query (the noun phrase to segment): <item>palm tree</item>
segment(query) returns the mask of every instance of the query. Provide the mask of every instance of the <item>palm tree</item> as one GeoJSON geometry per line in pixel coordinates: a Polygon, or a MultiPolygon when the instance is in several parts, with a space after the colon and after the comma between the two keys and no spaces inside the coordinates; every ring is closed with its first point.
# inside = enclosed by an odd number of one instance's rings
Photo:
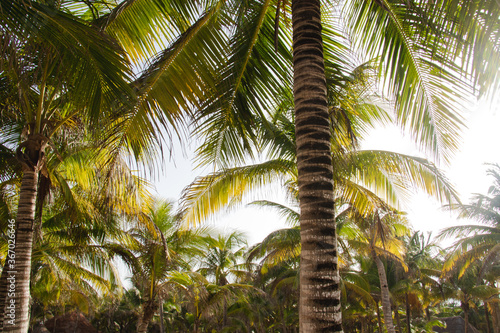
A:
{"type": "MultiPolygon", "coordinates": [[[[481,225],[465,225],[450,227],[441,231],[438,237],[442,238],[454,236],[459,238],[451,247],[451,252],[447,259],[443,268],[443,273],[452,273],[458,270],[459,274],[459,278],[465,274],[469,267],[474,267],[476,263],[480,262],[480,269],[477,282],[479,283],[484,280],[490,270],[494,269],[498,264],[498,254],[500,250],[500,182],[500,166],[493,165],[488,171],[488,174],[493,177],[493,184],[489,189],[487,195],[481,194],[476,194],[471,204],[467,205],[451,205],[450,208],[459,212],[459,218],[473,219],[483,224],[481,225]]],[[[498,307],[491,306],[496,323],[499,322],[500,315],[498,307]]]]}
{"type": "Polygon", "coordinates": [[[16,280],[16,292],[14,297],[5,304],[15,304],[15,318],[8,322],[4,321],[4,331],[26,332],[28,328],[29,287],[35,206],[38,187],[39,173],[44,170],[46,149],[51,143],[52,136],[65,124],[77,118],[96,121],[103,107],[108,106],[116,99],[124,99],[130,90],[126,83],[128,75],[128,68],[123,55],[107,36],[83,21],[60,9],[59,5],[40,2],[9,1],[1,4],[0,17],[3,47],[1,53],[2,78],[6,85],[9,98],[7,104],[2,104],[2,118],[10,119],[23,129],[22,141],[16,143],[16,157],[22,168],[22,183],[20,189],[15,231],[15,263],[11,262],[9,267],[10,277],[16,280]]]}
{"type": "MultiPolygon", "coordinates": [[[[378,193],[390,202],[397,203],[400,194],[407,190],[400,187],[401,182],[410,180],[416,186],[428,191],[432,194],[448,198],[448,200],[456,196],[444,176],[430,163],[423,159],[382,151],[351,151],[349,146],[342,146],[346,140],[350,146],[353,144],[341,134],[337,134],[337,144],[332,148],[333,164],[338,166],[338,174],[332,175],[336,195],[341,201],[353,204],[364,214],[369,214],[386,205],[384,201],[375,194],[378,193]],[[365,183],[367,187],[360,186],[360,183],[365,183]],[[375,193],[368,189],[373,188],[375,193]]],[[[297,188],[297,170],[294,162],[296,153],[294,127],[289,118],[294,118],[285,113],[275,115],[276,123],[263,123],[263,139],[269,151],[271,160],[257,164],[223,170],[197,180],[184,192],[184,218],[190,221],[198,221],[227,204],[235,204],[246,192],[279,178],[286,184],[292,198],[298,193],[297,188]]],[[[344,123],[336,123],[341,133],[357,132],[354,121],[351,128],[344,123]]]]}
{"type": "MultiPolygon", "coordinates": [[[[404,2],[394,4],[387,2],[366,2],[358,6],[355,0],[353,8],[361,8],[357,15],[351,15],[351,22],[354,32],[359,31],[367,32],[368,36],[359,40],[373,46],[367,48],[369,53],[377,55],[381,49],[389,82],[386,86],[396,96],[396,103],[401,106],[400,121],[409,123],[422,145],[426,145],[434,152],[453,147],[456,138],[454,129],[459,122],[455,115],[444,108],[453,104],[448,102],[452,96],[443,89],[444,85],[435,85],[439,80],[427,79],[437,74],[449,84],[455,84],[457,76],[453,74],[460,71],[453,57],[458,54],[463,55],[461,63],[467,64],[472,63],[476,65],[474,74],[479,77],[478,83],[482,86],[483,82],[497,80],[496,74],[491,76],[482,76],[484,62],[480,58],[483,54],[494,60],[497,54],[494,42],[484,33],[496,33],[496,29],[486,31],[479,29],[487,22],[496,19],[495,8],[486,7],[474,13],[468,10],[472,7],[463,6],[463,10],[452,12],[445,16],[441,14],[449,7],[447,2],[440,3],[431,10],[425,1],[410,5],[404,2]],[[453,43],[452,36],[458,36],[465,30],[477,30],[478,34],[468,33],[469,39],[453,43]],[[467,61],[471,49],[479,45],[487,51],[474,53],[473,61],[467,61]],[[451,16],[457,13],[461,17],[471,17],[476,20],[466,20],[467,25],[454,23],[463,21],[451,16]],[[450,27],[455,30],[445,36],[449,39],[440,38],[450,27]],[[374,15],[376,19],[366,20],[367,15],[374,15]],[[413,95],[418,103],[411,103],[413,95]],[[391,34],[383,34],[387,30],[391,34]]],[[[262,75],[265,71],[253,71],[256,57],[271,49],[265,48],[254,52],[256,46],[270,46],[275,41],[275,49],[280,49],[278,57],[266,57],[272,61],[266,63],[274,65],[286,63],[288,58],[280,47],[284,45],[278,38],[270,36],[268,27],[272,26],[269,13],[274,13],[274,26],[279,27],[279,17],[281,13],[287,13],[285,6],[288,1],[277,1],[275,12],[270,1],[246,3],[249,7],[238,6],[228,2],[217,2],[207,10],[206,18],[217,12],[231,11],[237,19],[237,27],[250,32],[250,38],[240,38],[245,35],[235,32],[233,42],[245,44],[227,58],[236,62],[222,67],[226,71],[220,77],[234,79],[225,93],[215,95],[230,101],[219,105],[229,105],[221,118],[225,126],[217,128],[209,138],[214,145],[204,145],[217,151],[218,156],[234,157],[239,154],[229,151],[241,142],[246,150],[251,146],[245,135],[253,136],[249,124],[251,119],[247,107],[261,109],[266,96],[272,96],[277,85],[269,85],[265,91],[261,89],[262,83],[286,77],[290,72],[276,70],[277,75],[262,75]],[[254,95],[247,104],[242,97],[246,92],[265,92],[261,96],[254,95]],[[260,30],[267,31],[266,43],[258,42],[260,30]],[[260,85],[248,84],[254,81],[250,72],[254,73],[260,85]],[[232,109],[233,106],[241,111],[239,118],[232,109]],[[244,134],[239,138],[232,133],[244,134]]],[[[301,33],[293,33],[300,42],[294,41],[295,48],[302,48],[301,57],[295,56],[296,66],[294,71],[297,85],[307,81],[307,90],[315,91],[325,95],[319,103],[323,111],[323,119],[310,117],[324,124],[328,123],[326,103],[326,86],[321,82],[326,80],[321,72],[319,80],[305,67],[299,68],[298,61],[303,60],[302,55],[309,55],[313,59],[323,62],[323,55],[315,52],[321,49],[320,2],[308,3],[299,1],[292,1],[292,21],[295,31],[316,25],[316,33],[305,37],[305,44],[300,43],[301,33]],[[311,9],[315,15],[297,16],[304,8],[311,9]],[[319,85],[313,89],[312,82],[319,85]],[[302,68],[307,76],[302,76],[302,68]],[[313,18],[311,22],[306,21],[313,18]]],[[[306,151],[302,152],[302,131],[298,122],[298,154],[300,161],[299,170],[302,170],[302,157],[311,154],[306,151]]],[[[132,8],[132,1],[124,1],[104,21],[132,8]]],[[[333,190],[330,177],[326,177],[327,187],[332,187],[326,197],[333,201],[333,190]]],[[[308,177],[308,173],[299,172],[300,187],[308,177]]],[[[329,148],[322,150],[321,159],[330,154],[329,148]]],[[[330,173],[330,164],[327,160],[325,172],[330,173]]],[[[127,16],[126,22],[139,22],[127,16]]],[[[333,209],[333,202],[329,202],[327,210],[333,209]]],[[[301,109],[300,103],[296,100],[296,108],[301,109]]],[[[279,37],[285,36],[275,28],[279,37]]],[[[227,45],[221,42],[214,47],[227,45]]],[[[311,140],[304,146],[310,148],[311,140]]],[[[205,53],[197,51],[197,56],[205,53]]],[[[319,131],[315,136],[326,132],[319,131]]],[[[322,138],[327,145],[328,139],[322,138]]],[[[298,95],[300,89],[294,89],[298,95]]],[[[336,281],[337,277],[333,275],[332,279],[336,281]]],[[[207,130],[209,125],[201,128],[207,130]]],[[[202,26],[203,18],[198,26],[202,26]]],[[[167,55],[177,55],[171,52],[167,55]]],[[[208,112],[208,119],[212,115],[208,112]]],[[[320,187],[316,186],[318,193],[320,187]]]]}
{"type": "Polygon", "coordinates": [[[134,240],[131,244],[132,251],[137,252],[138,263],[132,266],[133,276],[132,280],[135,287],[141,292],[141,313],[137,325],[137,332],[145,333],[151,320],[160,307],[171,272],[190,268],[190,261],[194,256],[201,253],[200,245],[202,241],[200,234],[203,230],[183,230],[179,222],[173,213],[173,203],[159,200],[151,208],[148,215],[149,223],[139,223],[128,232],[134,240]]]}
{"type": "Polygon", "coordinates": [[[405,263],[408,267],[408,271],[401,273],[402,277],[398,284],[398,288],[401,293],[401,297],[406,309],[406,327],[408,332],[411,331],[411,327],[412,307],[415,314],[420,309],[424,311],[424,318],[426,322],[431,322],[431,308],[439,302],[435,296],[439,294],[439,287],[441,271],[443,264],[443,259],[440,253],[441,250],[437,244],[432,241],[430,232],[426,237],[422,232],[416,231],[404,238],[406,250],[405,263]]]}
{"type": "MultiPolygon", "coordinates": [[[[298,177],[301,216],[302,264],[307,267],[301,272],[301,331],[306,332],[319,330],[340,331],[339,279],[337,271],[334,217],[333,208],[334,189],[332,181],[333,173],[330,152],[330,129],[327,102],[327,88],[324,70],[320,1],[293,0],[292,5],[294,90],[298,177]]],[[[398,115],[400,121],[410,127],[422,145],[437,154],[456,146],[457,132],[461,122],[455,113],[450,112],[453,98],[441,81],[456,84],[456,75],[448,75],[461,69],[456,66],[454,51],[461,51],[465,59],[474,53],[474,58],[481,55],[472,51],[474,43],[463,44],[459,41],[447,50],[450,40],[441,37],[449,26],[443,23],[454,15],[461,16],[469,7],[446,16],[442,15],[449,7],[444,1],[430,10],[426,1],[411,4],[403,2],[393,4],[386,1],[351,1],[354,14],[350,22],[353,32],[360,32],[359,44],[367,45],[366,49],[371,55],[382,56],[381,68],[386,69],[386,87],[392,92],[400,109],[398,115]],[[438,72],[444,75],[437,81],[427,79],[438,72]],[[425,33],[430,23],[432,28],[429,33],[425,33]]],[[[210,126],[201,127],[210,135],[211,144],[204,146],[215,153],[217,158],[224,156],[240,160],[241,152],[249,147],[247,138],[239,140],[234,136],[228,135],[228,126],[236,117],[228,111],[224,119],[226,126],[218,127],[216,131],[208,131],[210,126]]],[[[245,86],[238,86],[247,71],[244,67],[248,64],[257,44],[259,30],[266,23],[265,14],[270,2],[264,2],[255,15],[258,27],[251,25],[250,39],[246,39],[243,48],[248,51],[237,59],[243,63],[243,67],[236,67],[238,79],[234,92],[230,94],[230,103],[235,102],[245,86]]],[[[450,27],[463,31],[467,29],[478,30],[482,16],[479,11],[471,13],[475,21],[467,20],[469,26],[453,23],[450,27]]],[[[488,50],[488,54],[498,58],[495,46],[487,37],[481,44],[488,50]]],[[[485,19],[494,22],[497,10],[487,6],[485,19]]],[[[275,18],[276,27],[279,27],[280,5],[288,1],[277,1],[275,18]]],[[[251,106],[258,109],[258,98],[251,98],[251,106]]],[[[273,84],[267,91],[276,88],[273,84]]],[[[451,38],[452,33],[445,36],[451,38]]]]}
{"type": "MultiPolygon", "coordinates": [[[[242,234],[238,232],[233,232],[228,235],[220,235],[216,238],[211,236],[204,237],[204,242],[206,247],[205,254],[201,260],[200,265],[199,273],[208,278],[213,277],[214,279],[213,283],[218,286],[222,287],[231,283],[231,278],[238,282],[247,275],[246,271],[242,269],[242,257],[245,252],[245,248],[246,242],[242,234]]],[[[228,323],[227,318],[227,308],[228,306],[226,298],[223,302],[222,320],[221,327],[226,327],[228,323]]]]}
{"type": "Polygon", "coordinates": [[[340,302],[340,279],[338,269],[334,203],[333,167],[331,153],[331,142],[326,79],[324,69],[320,1],[311,1],[293,0],[292,5],[294,90],[295,120],[297,163],[297,175],[300,213],[301,241],[299,322],[301,332],[315,332],[319,331],[342,332],[340,302]]]}
{"type": "MultiPolygon", "coordinates": [[[[31,275],[32,317],[38,313],[47,314],[46,307],[50,304],[54,305],[56,310],[65,299],[69,304],[76,300],[87,308],[98,293],[121,287],[112,260],[117,255],[131,258],[130,252],[120,244],[124,237],[118,222],[119,217],[140,215],[142,211],[138,208],[149,200],[144,185],[144,181],[134,176],[124,164],[120,166],[121,175],[112,177],[108,177],[100,172],[103,168],[100,160],[93,157],[94,145],[84,140],[87,136],[85,129],[80,129],[63,127],[63,135],[55,135],[51,138],[55,149],[46,155],[45,183],[40,182],[36,208],[31,275]]],[[[8,239],[2,239],[6,255],[8,239]]],[[[5,181],[2,185],[12,183],[17,179],[13,178],[5,181]]]]}
{"type": "Polygon", "coordinates": [[[383,309],[384,321],[388,332],[395,332],[392,316],[392,309],[388,281],[384,265],[382,258],[395,261],[401,264],[406,268],[404,264],[404,249],[403,244],[397,237],[405,235],[408,231],[407,221],[401,215],[396,212],[390,211],[379,211],[370,216],[365,217],[361,216],[354,210],[350,213],[359,226],[359,237],[349,240],[349,245],[361,253],[369,254],[376,265],[379,278],[381,299],[383,309]]]}

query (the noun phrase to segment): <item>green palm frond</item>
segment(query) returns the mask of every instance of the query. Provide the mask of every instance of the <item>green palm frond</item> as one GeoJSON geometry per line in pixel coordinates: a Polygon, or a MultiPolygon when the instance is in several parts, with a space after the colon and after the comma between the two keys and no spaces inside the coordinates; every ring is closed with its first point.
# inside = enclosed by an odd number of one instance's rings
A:
{"type": "Polygon", "coordinates": [[[361,299],[365,301],[368,305],[376,306],[376,303],[372,296],[370,292],[359,286],[358,284],[343,280],[342,284],[343,284],[345,294],[347,291],[350,295],[355,294],[361,299]]]}
{"type": "Polygon", "coordinates": [[[261,264],[271,267],[285,261],[294,260],[299,258],[301,250],[300,237],[300,230],[297,226],[293,228],[281,229],[274,231],[265,237],[263,241],[253,246],[248,250],[247,260],[251,261],[257,258],[262,258],[261,264]]]}
{"type": "Polygon", "coordinates": [[[290,86],[291,72],[290,36],[286,34],[286,30],[280,29],[279,45],[275,51],[274,42],[274,12],[271,7],[271,1],[267,0],[240,4],[235,30],[231,37],[229,48],[226,56],[228,60],[217,79],[216,91],[207,98],[202,108],[202,113],[199,118],[197,132],[199,136],[204,138],[203,144],[198,151],[198,160],[201,165],[214,163],[222,167],[228,167],[228,161],[242,162],[242,157],[252,153],[251,149],[256,138],[254,117],[263,117],[274,109],[274,105],[280,104],[279,97],[284,87],[290,86]]]}
{"type": "Polygon", "coordinates": [[[363,48],[371,58],[379,57],[380,72],[383,77],[383,86],[394,96],[399,123],[410,129],[420,146],[431,152],[437,157],[442,156],[446,161],[458,148],[458,134],[464,125],[461,117],[453,110],[466,103],[465,96],[471,95],[472,89],[470,80],[466,79],[461,69],[456,65],[453,50],[447,48],[453,35],[441,36],[447,29],[446,22],[432,22],[440,19],[447,7],[442,2],[429,6],[427,1],[413,2],[411,6],[405,1],[347,1],[346,11],[348,18],[348,24],[358,46],[363,48]],[[425,39],[421,34],[428,31],[425,39]]]}
{"type": "Polygon", "coordinates": [[[224,22],[218,18],[219,7],[215,6],[198,18],[194,23],[171,42],[169,46],[146,62],[146,68],[132,85],[136,91],[137,99],[132,106],[126,105],[115,115],[115,119],[103,133],[103,140],[112,147],[111,151],[108,155],[108,164],[119,158],[121,153],[128,153],[147,165],[152,165],[159,154],[163,155],[165,146],[169,148],[175,135],[181,137],[185,132],[191,109],[197,107],[206,94],[213,89],[213,72],[223,61],[222,55],[214,50],[225,49],[225,34],[217,27],[224,22]]]}
{"type": "Polygon", "coordinates": [[[475,204],[471,205],[452,205],[446,206],[450,209],[458,212],[460,218],[471,219],[478,221],[478,222],[491,225],[493,227],[500,225],[500,213],[490,207],[482,206],[475,204]]]}
{"type": "Polygon", "coordinates": [[[153,1],[135,0],[124,0],[94,20],[93,24],[106,31],[120,42],[122,46],[133,59],[138,62],[143,61],[153,54],[157,53],[158,49],[165,48],[165,39],[174,39],[180,32],[188,27],[191,20],[198,15],[203,8],[200,8],[196,2],[192,1],[167,1],[157,0],[153,1]]]}
{"type": "Polygon", "coordinates": [[[128,84],[130,77],[130,70],[123,53],[110,37],[82,20],[39,2],[30,2],[29,7],[22,1],[17,1],[2,2],[0,19],[4,25],[5,29],[30,43],[38,44],[42,47],[38,51],[44,54],[47,74],[51,72],[57,72],[59,82],[53,81],[59,85],[64,82],[76,107],[87,111],[95,120],[104,107],[108,107],[115,104],[117,99],[127,103],[133,94],[128,84]]]}
{"type": "Polygon", "coordinates": [[[355,151],[352,157],[351,172],[355,179],[358,179],[369,188],[373,187],[378,195],[392,205],[396,205],[407,198],[410,190],[422,190],[442,201],[451,202],[460,202],[458,195],[450,182],[442,172],[431,162],[423,158],[385,151],[355,151]]]}
{"type": "Polygon", "coordinates": [[[459,269],[459,277],[462,277],[470,269],[473,263],[482,262],[478,277],[482,278],[498,262],[498,258],[500,235],[499,223],[500,219],[499,212],[500,201],[499,199],[500,177],[498,165],[492,165],[492,168],[488,170],[488,174],[494,178],[493,184],[488,191],[488,195],[476,194],[470,205],[450,205],[448,208],[459,212],[459,218],[473,219],[483,224],[481,225],[463,225],[450,227],[443,230],[438,234],[438,239],[442,239],[453,237],[457,239],[450,248],[451,252],[446,261],[443,268],[443,273],[449,274],[459,269]]]}
{"type": "Polygon", "coordinates": [[[256,201],[252,201],[249,205],[274,209],[278,213],[280,217],[284,219],[287,224],[293,227],[298,226],[299,217],[299,213],[295,210],[289,207],[279,203],[265,200],[260,200],[256,201]]]}
{"type": "Polygon", "coordinates": [[[365,187],[349,179],[339,179],[336,187],[337,197],[341,199],[343,203],[347,203],[352,205],[356,207],[360,214],[367,216],[374,213],[378,209],[387,207],[388,204],[379,196],[365,187]]]}
{"type": "Polygon", "coordinates": [[[223,207],[230,207],[239,203],[239,200],[250,190],[260,188],[274,180],[279,180],[293,168],[293,163],[283,160],[274,160],[244,167],[239,167],[218,172],[212,174],[198,179],[185,189],[182,198],[182,212],[183,220],[187,223],[198,223],[204,219],[223,207]]]}

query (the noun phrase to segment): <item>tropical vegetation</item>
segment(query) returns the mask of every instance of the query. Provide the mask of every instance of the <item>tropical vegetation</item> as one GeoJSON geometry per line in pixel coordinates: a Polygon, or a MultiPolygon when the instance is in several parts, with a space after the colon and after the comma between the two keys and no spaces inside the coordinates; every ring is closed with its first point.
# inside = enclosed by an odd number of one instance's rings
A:
{"type": "Polygon", "coordinates": [[[61,314],[80,311],[101,331],[286,332],[431,331],[443,316],[459,315],[473,324],[498,332],[500,325],[498,278],[498,166],[490,171],[497,181],[487,195],[478,195],[471,205],[460,204],[459,196],[438,165],[448,162],[459,148],[460,134],[465,125],[460,110],[477,97],[493,97],[500,85],[499,7],[495,2],[451,0],[375,0],[371,1],[269,0],[236,1],[232,0],[16,0],[0,2],[0,257],[3,268],[0,277],[0,331],[25,333],[56,322],[61,314]],[[292,227],[273,232],[260,243],[249,247],[239,231],[224,233],[200,225],[215,212],[241,204],[249,193],[259,197],[259,187],[282,184],[292,207],[260,199],[255,204],[280,210],[292,227]],[[412,227],[401,210],[412,190],[422,190],[464,216],[485,224],[444,229],[439,237],[456,237],[456,242],[445,252],[412,227]],[[192,181],[185,191],[176,210],[173,203],[154,198],[152,184],[176,141],[183,143],[197,142],[196,163],[213,171],[192,181]],[[391,152],[359,149],[368,130],[392,123],[409,133],[428,159],[391,152]],[[129,281],[118,278],[128,270],[129,281]]]}

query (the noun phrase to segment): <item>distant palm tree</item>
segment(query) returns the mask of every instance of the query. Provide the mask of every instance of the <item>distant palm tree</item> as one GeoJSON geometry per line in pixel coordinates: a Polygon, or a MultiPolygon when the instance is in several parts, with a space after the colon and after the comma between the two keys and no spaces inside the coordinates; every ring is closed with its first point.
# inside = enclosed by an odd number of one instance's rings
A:
{"type": "Polygon", "coordinates": [[[399,291],[401,302],[405,304],[406,318],[406,325],[407,331],[411,331],[411,321],[412,307],[415,309],[421,309],[425,312],[426,322],[431,321],[431,307],[437,303],[435,295],[439,295],[438,289],[441,282],[440,278],[443,261],[439,246],[431,240],[431,236],[430,232],[426,237],[421,231],[416,231],[411,234],[403,238],[407,250],[404,260],[409,270],[399,273],[400,279],[397,284],[395,292],[399,291]]]}
{"type": "Polygon", "coordinates": [[[364,217],[353,210],[351,217],[355,220],[359,230],[359,236],[349,240],[349,244],[358,252],[371,256],[376,265],[379,278],[381,298],[385,325],[388,332],[395,333],[395,329],[392,316],[392,307],[391,299],[386,271],[382,258],[401,264],[407,269],[404,260],[405,251],[403,242],[398,238],[409,233],[408,225],[408,221],[401,215],[396,212],[380,210],[370,216],[364,217]]]}
{"type": "MultiPolygon", "coordinates": [[[[213,283],[218,286],[222,287],[234,282],[238,283],[245,279],[248,273],[244,268],[243,263],[243,256],[246,250],[246,241],[241,233],[237,232],[233,232],[227,235],[219,235],[215,237],[210,236],[204,237],[205,254],[201,259],[199,273],[208,278],[214,278],[213,283]]],[[[222,320],[221,324],[223,328],[227,326],[227,311],[228,303],[224,298],[222,308],[222,320]]]]}
{"type": "Polygon", "coordinates": [[[482,225],[471,225],[455,226],[447,228],[440,232],[439,237],[442,238],[454,236],[460,238],[452,245],[453,253],[448,259],[444,268],[446,272],[454,268],[459,268],[462,275],[473,261],[481,260],[482,264],[481,274],[485,273],[494,265],[498,264],[498,256],[500,252],[500,166],[494,165],[488,170],[488,174],[493,177],[494,183],[489,189],[487,195],[480,194],[476,194],[471,204],[467,205],[452,205],[448,207],[459,212],[459,218],[471,219],[482,223],[482,225]]]}
{"type": "MultiPolygon", "coordinates": [[[[450,248],[451,251],[444,265],[443,270],[445,275],[458,273],[458,278],[464,276],[469,268],[476,269],[478,264],[480,268],[477,277],[477,283],[480,284],[484,281],[488,282],[488,272],[498,272],[500,248],[500,166],[495,164],[488,171],[488,175],[493,176],[493,183],[490,187],[487,194],[476,194],[471,203],[467,205],[451,205],[448,207],[459,212],[459,218],[471,219],[480,222],[482,225],[462,225],[450,227],[441,231],[439,235],[441,239],[449,237],[454,237],[458,238],[450,248]]],[[[496,326],[500,325],[500,307],[492,301],[490,305],[496,326]]],[[[489,285],[494,287],[494,281],[489,285]]]]}
{"type": "Polygon", "coordinates": [[[173,211],[173,206],[172,202],[157,200],[151,208],[147,216],[142,218],[142,221],[135,221],[136,225],[127,232],[131,237],[130,244],[131,250],[136,253],[137,261],[131,267],[133,275],[132,280],[134,287],[140,291],[142,311],[137,324],[137,333],[145,333],[151,320],[160,307],[171,273],[176,271],[190,268],[190,261],[196,255],[201,254],[202,239],[200,233],[203,229],[195,230],[183,230],[173,211]]]}

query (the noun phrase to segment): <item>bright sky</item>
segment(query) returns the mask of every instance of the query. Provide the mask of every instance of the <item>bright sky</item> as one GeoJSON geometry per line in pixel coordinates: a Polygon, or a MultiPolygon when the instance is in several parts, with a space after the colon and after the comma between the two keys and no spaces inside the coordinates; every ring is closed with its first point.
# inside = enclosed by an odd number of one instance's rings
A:
{"type": "MultiPolygon", "coordinates": [[[[450,165],[444,169],[447,176],[456,187],[463,202],[468,203],[473,193],[486,193],[492,181],[486,174],[487,167],[484,163],[500,163],[500,149],[497,143],[500,124],[499,108],[494,109],[484,106],[480,106],[475,110],[471,110],[466,120],[468,129],[462,135],[463,142],[461,150],[455,157],[450,165]]],[[[209,222],[222,230],[236,229],[247,233],[249,245],[260,241],[272,231],[286,226],[273,211],[257,208],[243,207],[233,212],[224,214],[209,222]]],[[[435,235],[442,229],[460,223],[448,212],[442,211],[440,203],[424,194],[418,193],[413,197],[406,210],[409,218],[415,230],[430,231],[435,235]]],[[[155,183],[159,196],[177,201],[183,188],[189,184],[201,171],[192,170],[190,159],[182,154],[179,150],[175,150],[173,161],[165,162],[165,173],[159,181],[155,183]]],[[[421,155],[412,143],[410,138],[404,137],[398,128],[382,128],[374,131],[362,145],[362,149],[377,149],[394,151],[411,155],[421,155]]],[[[251,198],[274,200],[285,202],[278,188],[269,189],[266,197],[251,198]]]]}

